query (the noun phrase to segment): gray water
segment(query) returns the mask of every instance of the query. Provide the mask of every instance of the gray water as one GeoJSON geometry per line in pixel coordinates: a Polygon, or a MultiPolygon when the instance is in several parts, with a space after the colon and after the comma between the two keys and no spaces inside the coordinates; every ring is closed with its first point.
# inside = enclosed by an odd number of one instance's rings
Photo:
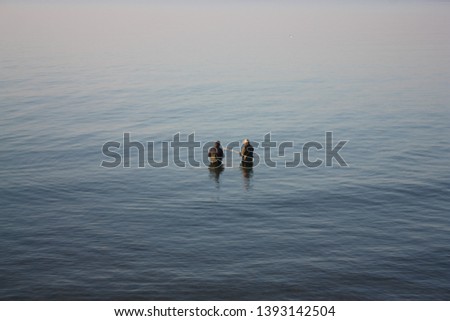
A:
{"type": "MultiPolygon", "coordinates": [[[[0,300],[450,300],[450,127],[450,5],[446,2],[419,3],[322,5],[294,4],[199,5],[29,6],[0,5],[0,300]],[[324,144],[326,131],[332,131],[335,140],[349,140],[340,153],[349,166],[283,168],[255,167],[249,175],[240,169],[238,156],[232,159],[233,166],[218,174],[203,167],[138,168],[135,154],[130,168],[101,168],[103,143],[122,140],[123,132],[130,133],[133,141],[154,141],[158,147],[179,132],[183,138],[193,132],[201,143],[219,139],[224,144],[247,137],[258,143],[269,131],[275,141],[294,141],[295,147],[288,152],[301,151],[301,145],[311,140],[324,144]]],[[[281,161],[293,159],[290,154],[273,159],[281,161]]],[[[313,157],[324,158],[324,150],[313,153],[313,157]]]]}

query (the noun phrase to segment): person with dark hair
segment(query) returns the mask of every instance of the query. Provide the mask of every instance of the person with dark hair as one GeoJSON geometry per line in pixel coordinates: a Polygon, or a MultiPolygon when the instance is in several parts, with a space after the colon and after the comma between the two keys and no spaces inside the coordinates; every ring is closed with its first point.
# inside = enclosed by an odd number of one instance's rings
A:
{"type": "Polygon", "coordinates": [[[253,167],[253,155],[254,149],[249,140],[248,139],[244,139],[240,154],[242,158],[241,166],[244,167],[249,168],[253,167]]]}
{"type": "Polygon", "coordinates": [[[214,147],[210,148],[208,154],[209,159],[210,157],[210,167],[218,167],[222,165],[222,160],[224,156],[224,153],[219,140],[214,145],[214,147]]]}

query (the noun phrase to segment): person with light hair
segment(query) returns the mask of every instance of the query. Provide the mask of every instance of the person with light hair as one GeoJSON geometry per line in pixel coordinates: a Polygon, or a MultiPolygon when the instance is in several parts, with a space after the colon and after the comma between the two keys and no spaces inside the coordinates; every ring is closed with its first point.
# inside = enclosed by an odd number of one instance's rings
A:
{"type": "Polygon", "coordinates": [[[253,155],[254,149],[250,142],[248,138],[244,139],[240,154],[242,158],[241,166],[243,167],[250,168],[253,166],[253,155]]]}

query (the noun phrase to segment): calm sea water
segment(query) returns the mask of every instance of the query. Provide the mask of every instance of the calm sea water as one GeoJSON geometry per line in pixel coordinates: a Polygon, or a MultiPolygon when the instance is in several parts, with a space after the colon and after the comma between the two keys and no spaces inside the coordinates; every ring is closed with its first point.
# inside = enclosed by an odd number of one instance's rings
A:
{"type": "MultiPolygon", "coordinates": [[[[0,300],[402,300],[450,300],[450,90],[450,5],[436,2],[423,4],[316,6],[307,5],[151,6],[0,6],[0,300]],[[293,141],[297,152],[306,141],[324,142],[326,131],[332,131],[335,140],[350,140],[340,153],[350,167],[293,168],[257,166],[249,176],[238,168],[238,158],[219,175],[204,168],[137,168],[137,158],[132,158],[132,168],[102,169],[102,143],[121,139],[125,131],[136,141],[169,141],[179,131],[183,137],[194,132],[200,142],[220,139],[224,144],[247,137],[258,142],[270,131],[275,141],[293,141]]],[[[316,151],[313,157],[324,158],[324,151],[316,151]]],[[[277,161],[293,159],[289,153],[277,161]]]]}

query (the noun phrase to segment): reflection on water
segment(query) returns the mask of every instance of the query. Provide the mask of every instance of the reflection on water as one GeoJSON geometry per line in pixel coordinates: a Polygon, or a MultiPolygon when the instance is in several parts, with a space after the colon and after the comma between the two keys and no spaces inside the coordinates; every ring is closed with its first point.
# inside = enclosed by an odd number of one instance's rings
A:
{"type": "Polygon", "coordinates": [[[251,180],[253,176],[253,168],[251,167],[243,167],[241,166],[240,168],[242,173],[243,181],[243,185],[245,190],[248,191],[251,187],[251,180]]]}
{"type": "Polygon", "coordinates": [[[211,165],[208,167],[209,171],[209,175],[212,180],[216,183],[216,187],[219,188],[220,186],[220,176],[224,170],[224,168],[223,164],[218,165],[220,166],[211,165]]]}

